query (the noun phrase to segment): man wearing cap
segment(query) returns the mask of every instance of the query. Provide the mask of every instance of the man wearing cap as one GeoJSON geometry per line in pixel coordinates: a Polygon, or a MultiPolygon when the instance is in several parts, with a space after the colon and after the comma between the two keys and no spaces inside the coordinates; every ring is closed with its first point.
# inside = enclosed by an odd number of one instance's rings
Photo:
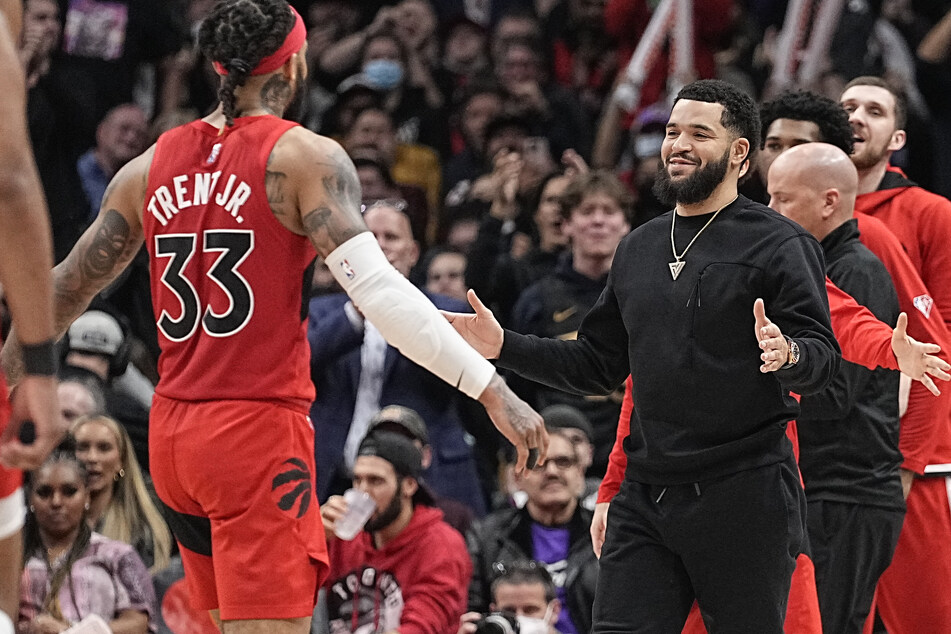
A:
{"type": "Polygon", "coordinates": [[[586,509],[593,511],[596,503],[598,491],[602,478],[586,475],[593,462],[594,450],[593,440],[594,434],[593,427],[585,415],[578,409],[569,405],[561,404],[555,404],[545,408],[540,413],[548,429],[561,435],[568,439],[575,448],[582,471],[585,475],[584,484],[584,491],[581,496],[582,504],[586,509]]]}
{"type": "MultiPolygon", "coordinates": [[[[409,439],[421,452],[423,476],[439,482],[438,476],[434,478],[430,470],[433,459],[433,450],[429,443],[429,436],[425,422],[415,410],[399,405],[388,405],[372,418],[369,425],[368,435],[380,430],[399,434],[409,439]]],[[[441,495],[420,478],[419,485],[433,500],[433,506],[442,511],[446,522],[455,528],[464,536],[467,532],[474,518],[472,508],[452,498],[441,495]]]]}
{"type": "Polygon", "coordinates": [[[408,438],[393,432],[377,430],[367,436],[360,446],[354,467],[353,488],[369,493],[377,507],[361,531],[351,542],[338,539],[334,532],[336,522],[348,509],[343,496],[332,496],[321,508],[330,559],[330,574],[326,583],[330,629],[336,634],[354,634],[365,631],[413,634],[454,632],[466,607],[466,591],[472,572],[472,565],[460,534],[443,521],[442,513],[431,506],[432,499],[419,484],[423,454],[408,438]]]}
{"type": "Polygon", "coordinates": [[[154,390],[145,378],[138,375],[148,388],[143,400],[138,393],[133,394],[118,385],[116,379],[125,374],[129,360],[129,348],[128,333],[117,318],[104,310],[89,310],[79,317],[69,328],[63,340],[63,361],[60,373],[62,377],[94,375],[96,381],[102,388],[106,403],[106,411],[122,423],[131,438],[136,457],[144,470],[149,471],[148,439],[149,417],[148,403],[154,390]]]}

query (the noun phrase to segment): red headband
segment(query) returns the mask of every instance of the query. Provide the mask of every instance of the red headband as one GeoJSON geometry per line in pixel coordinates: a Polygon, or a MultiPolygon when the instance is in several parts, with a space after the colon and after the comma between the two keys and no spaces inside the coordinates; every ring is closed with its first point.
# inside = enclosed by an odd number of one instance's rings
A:
{"type": "MultiPolygon", "coordinates": [[[[277,51],[265,57],[250,71],[250,75],[262,75],[275,71],[281,67],[296,53],[300,50],[307,38],[306,28],[303,19],[293,7],[289,6],[295,18],[295,24],[277,51]]],[[[213,66],[218,74],[226,75],[229,73],[219,61],[214,61],[213,66]]]]}

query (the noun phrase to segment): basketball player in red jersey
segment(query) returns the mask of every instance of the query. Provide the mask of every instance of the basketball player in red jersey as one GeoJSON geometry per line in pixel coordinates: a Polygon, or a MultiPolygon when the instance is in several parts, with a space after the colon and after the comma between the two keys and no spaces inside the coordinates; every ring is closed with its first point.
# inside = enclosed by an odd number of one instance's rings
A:
{"type": "Polygon", "coordinates": [[[24,516],[20,469],[36,468],[59,439],[55,381],[56,360],[54,349],[51,282],[48,271],[52,264],[50,231],[46,206],[29,142],[25,112],[25,82],[16,51],[20,31],[22,7],[20,0],[0,0],[0,76],[3,86],[0,96],[0,281],[22,343],[22,357],[17,360],[25,366],[11,406],[4,381],[0,376],[0,545],[0,634],[12,633],[19,598],[17,587],[20,574],[22,553],[20,531],[24,516]],[[32,442],[21,442],[21,424],[32,420],[32,442]]]}
{"type": "Polygon", "coordinates": [[[223,0],[215,8],[200,28],[199,44],[221,75],[220,107],[208,117],[165,133],[153,147],[121,169],[107,189],[98,218],[54,272],[56,326],[61,333],[84,309],[95,294],[118,275],[145,242],[150,255],[153,301],[162,352],[150,423],[152,476],[181,546],[190,592],[196,607],[211,610],[225,632],[308,632],[316,593],[328,569],[325,542],[313,487],[313,430],[306,413],[314,395],[309,376],[309,354],[300,310],[304,270],[317,251],[356,305],[403,354],[482,402],[498,428],[518,449],[520,470],[534,449],[543,460],[548,441],[541,418],[509,390],[491,366],[461,340],[434,307],[389,264],[360,217],[360,185],[352,162],[337,144],[280,118],[306,84],[306,32],[300,16],[283,0],[223,0]]]}

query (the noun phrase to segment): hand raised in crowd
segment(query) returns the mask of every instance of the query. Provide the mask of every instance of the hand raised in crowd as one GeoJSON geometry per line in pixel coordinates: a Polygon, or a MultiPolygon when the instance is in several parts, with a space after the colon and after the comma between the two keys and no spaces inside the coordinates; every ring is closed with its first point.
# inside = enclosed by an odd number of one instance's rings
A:
{"type": "Polygon", "coordinates": [[[778,370],[788,361],[789,345],[778,326],[772,322],[766,317],[763,299],[755,299],[753,310],[755,319],[755,328],[754,333],[762,351],[760,356],[763,363],[759,369],[764,373],[778,370]]]}
{"type": "Polygon", "coordinates": [[[931,376],[947,382],[951,377],[948,373],[951,368],[950,364],[935,355],[942,349],[936,344],[918,342],[907,334],[907,317],[906,313],[901,313],[893,331],[892,340],[892,350],[901,371],[908,376],[923,383],[925,387],[935,395],[940,395],[940,391],[932,379],[931,376]]]}
{"type": "Polygon", "coordinates": [[[503,214],[510,213],[514,216],[514,210],[503,209],[507,206],[514,206],[515,196],[517,192],[519,179],[523,165],[520,154],[511,150],[501,149],[493,159],[493,169],[491,173],[481,177],[474,182],[469,194],[470,198],[493,203],[493,208],[497,204],[501,207],[492,211],[493,215],[504,220],[513,217],[503,214]]]}
{"type": "Polygon", "coordinates": [[[426,44],[435,36],[437,27],[436,17],[432,10],[423,3],[416,0],[405,0],[394,8],[395,31],[397,36],[410,51],[421,51],[426,44]]]}
{"type": "Polygon", "coordinates": [[[600,558],[602,549],[605,540],[607,516],[611,502],[602,502],[596,504],[593,513],[590,529],[593,549],[597,557],[600,558]]]}
{"type": "Polygon", "coordinates": [[[494,216],[499,217],[504,220],[512,219],[517,212],[516,197],[518,192],[520,179],[525,164],[519,153],[502,150],[496,158],[493,173],[493,178],[495,189],[492,206],[490,212],[494,216]]]}
{"type": "Polygon", "coordinates": [[[590,167],[581,155],[573,149],[569,148],[564,151],[561,158],[561,163],[564,168],[565,175],[570,178],[575,178],[580,175],[586,174],[590,171],[590,167]]]}

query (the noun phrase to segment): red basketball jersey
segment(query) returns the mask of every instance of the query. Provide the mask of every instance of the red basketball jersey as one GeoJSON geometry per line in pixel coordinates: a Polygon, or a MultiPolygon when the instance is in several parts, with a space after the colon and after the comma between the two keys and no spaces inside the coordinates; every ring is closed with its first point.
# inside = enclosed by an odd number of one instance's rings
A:
{"type": "Polygon", "coordinates": [[[266,196],[265,167],[272,148],[280,136],[296,124],[269,115],[239,118],[226,134],[200,120],[167,132],[159,138],[150,169],[143,215],[144,238],[150,255],[152,297],[161,350],[157,393],[180,400],[248,399],[281,401],[307,409],[315,396],[309,373],[309,351],[301,308],[304,271],[316,254],[308,239],[289,232],[273,215],[266,196]]]}

